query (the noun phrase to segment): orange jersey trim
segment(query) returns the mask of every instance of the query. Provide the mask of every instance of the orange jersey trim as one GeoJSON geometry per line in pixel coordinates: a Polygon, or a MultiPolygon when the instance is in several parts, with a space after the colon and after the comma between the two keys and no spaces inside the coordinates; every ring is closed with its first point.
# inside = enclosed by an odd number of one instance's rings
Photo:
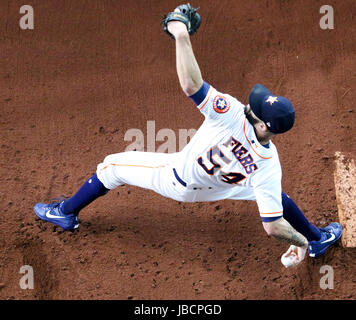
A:
{"type": "Polygon", "coordinates": [[[272,214],[276,214],[283,213],[283,211],[280,211],[278,212],[263,213],[260,213],[260,215],[265,215],[272,214]]]}
{"type": "Polygon", "coordinates": [[[122,164],[116,164],[112,163],[107,165],[101,169],[100,169],[99,173],[100,172],[106,169],[110,166],[118,166],[135,167],[148,168],[153,169],[165,167],[165,165],[157,166],[152,166],[138,165],[122,164]]]}
{"type": "Polygon", "coordinates": [[[211,86],[209,90],[210,91],[208,95],[208,97],[204,104],[198,109],[201,110],[202,110],[205,105],[206,105],[209,100],[212,93],[213,89],[211,86]]]}
{"type": "Polygon", "coordinates": [[[246,134],[245,126],[246,124],[246,120],[245,118],[244,125],[244,134],[246,139],[250,145],[253,150],[260,158],[264,159],[268,160],[266,159],[270,159],[273,157],[263,157],[259,154],[256,151],[253,147],[246,134]]]}

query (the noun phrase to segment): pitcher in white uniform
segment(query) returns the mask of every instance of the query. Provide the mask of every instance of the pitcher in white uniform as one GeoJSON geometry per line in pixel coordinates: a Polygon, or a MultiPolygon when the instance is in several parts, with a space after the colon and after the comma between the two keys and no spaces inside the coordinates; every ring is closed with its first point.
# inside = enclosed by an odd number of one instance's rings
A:
{"type": "Polygon", "coordinates": [[[184,202],[216,201],[226,199],[256,201],[264,228],[269,235],[290,244],[287,254],[293,256],[293,266],[297,265],[304,259],[307,249],[311,258],[323,255],[328,247],[341,238],[342,228],[339,223],[332,223],[325,228],[318,228],[310,223],[290,197],[281,191],[282,172],[276,148],[271,139],[274,135],[283,133],[291,129],[294,123],[295,111],[290,101],[286,98],[272,94],[267,88],[259,84],[254,86],[249,96],[249,104],[246,106],[230,95],[220,92],[203,80],[199,67],[195,58],[186,26],[182,22],[173,21],[168,24],[169,31],[174,35],[176,46],[176,60],[178,77],[183,90],[194,102],[205,117],[204,122],[189,143],[181,152],[170,154],[131,151],[109,155],[97,167],[96,173],[85,182],[75,195],[68,199],[64,199],[48,204],[39,202],[33,209],[40,219],[56,224],[66,230],[73,230],[79,226],[78,213],[94,200],[119,186],[127,184],[153,190],[165,197],[184,202]]]}

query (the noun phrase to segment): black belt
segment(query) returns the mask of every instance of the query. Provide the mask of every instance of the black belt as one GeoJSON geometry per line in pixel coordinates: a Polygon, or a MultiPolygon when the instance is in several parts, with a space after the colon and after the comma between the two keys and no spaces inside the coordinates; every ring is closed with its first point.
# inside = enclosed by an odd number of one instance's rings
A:
{"type": "Polygon", "coordinates": [[[173,171],[175,176],[179,183],[180,183],[185,187],[187,186],[186,182],[181,179],[178,175],[175,168],[173,168],[173,171]]]}

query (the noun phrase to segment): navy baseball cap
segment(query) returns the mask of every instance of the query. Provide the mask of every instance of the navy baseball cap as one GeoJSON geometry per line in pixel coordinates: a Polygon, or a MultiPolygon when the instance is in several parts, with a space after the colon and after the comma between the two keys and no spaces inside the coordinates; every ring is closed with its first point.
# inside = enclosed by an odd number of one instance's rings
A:
{"type": "Polygon", "coordinates": [[[295,119],[295,111],[291,103],[287,98],[280,96],[273,95],[267,88],[260,84],[256,84],[251,91],[249,97],[249,104],[252,110],[256,116],[264,122],[265,122],[270,131],[277,134],[279,133],[283,133],[289,130],[293,127],[295,119]]]}

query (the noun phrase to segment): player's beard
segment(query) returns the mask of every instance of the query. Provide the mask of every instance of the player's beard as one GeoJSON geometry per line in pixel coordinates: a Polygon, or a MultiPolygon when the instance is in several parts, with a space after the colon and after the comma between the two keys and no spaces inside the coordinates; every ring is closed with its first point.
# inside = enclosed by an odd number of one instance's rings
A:
{"type": "Polygon", "coordinates": [[[244,112],[247,119],[250,123],[253,127],[254,126],[262,120],[260,120],[258,119],[252,115],[251,111],[252,111],[250,106],[249,105],[245,107],[244,112]]]}

